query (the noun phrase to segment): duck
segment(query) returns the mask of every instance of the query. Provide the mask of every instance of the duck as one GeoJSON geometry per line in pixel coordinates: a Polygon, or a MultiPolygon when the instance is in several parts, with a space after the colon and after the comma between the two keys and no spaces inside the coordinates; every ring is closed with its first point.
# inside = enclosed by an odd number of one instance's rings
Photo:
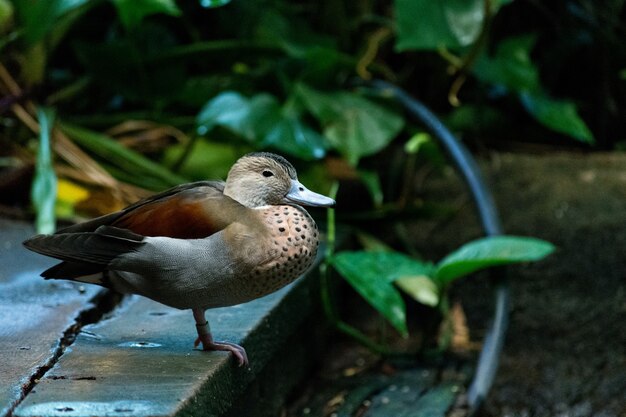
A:
{"type": "Polygon", "coordinates": [[[248,365],[247,353],[243,347],[234,343],[214,340],[205,313],[207,309],[241,304],[277,291],[306,272],[314,262],[321,237],[316,223],[303,206],[332,207],[336,204],[333,199],[309,190],[298,180],[295,167],[282,156],[267,152],[253,152],[240,157],[229,170],[226,181],[200,181],[180,185],[137,202],[119,211],[67,227],[48,235],[37,235],[23,242],[27,249],[62,261],[40,274],[44,279],[63,279],[98,285],[123,294],[137,294],[174,308],[192,311],[196,326],[197,336],[193,347],[201,345],[204,351],[230,351],[241,366],[248,365]]]}

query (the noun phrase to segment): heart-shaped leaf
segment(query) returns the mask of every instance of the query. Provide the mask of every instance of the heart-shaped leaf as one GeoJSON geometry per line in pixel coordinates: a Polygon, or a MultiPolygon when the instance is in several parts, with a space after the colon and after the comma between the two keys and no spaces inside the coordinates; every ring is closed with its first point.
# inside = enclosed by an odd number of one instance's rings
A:
{"type": "Polygon", "coordinates": [[[396,48],[401,51],[411,49],[438,49],[443,47],[454,48],[466,46],[472,44],[478,36],[484,20],[484,2],[480,0],[453,0],[443,1],[415,0],[396,0],[395,3],[398,37],[396,48]]]}
{"type": "Polygon", "coordinates": [[[447,284],[458,278],[489,267],[522,262],[538,261],[544,258],[554,251],[554,246],[549,242],[539,239],[527,237],[507,236],[495,236],[475,240],[464,245],[447,256],[437,264],[437,268],[434,278],[442,284],[447,284]]]}
{"type": "Polygon", "coordinates": [[[393,284],[397,278],[420,275],[427,275],[432,273],[433,265],[417,261],[405,255],[395,252],[377,252],[355,251],[353,252],[342,252],[331,258],[331,263],[359,294],[382,315],[403,335],[407,335],[405,304],[400,294],[393,284]]]}
{"type": "Polygon", "coordinates": [[[320,159],[325,155],[325,142],[322,136],[303,122],[296,111],[287,105],[281,106],[276,98],[269,94],[264,93],[248,98],[237,92],[226,91],[211,99],[203,108],[197,117],[198,133],[204,135],[217,125],[224,127],[237,134],[258,147],[272,147],[284,153],[307,160],[320,159]]]}
{"type": "Polygon", "coordinates": [[[400,131],[404,124],[402,117],[372,101],[355,93],[345,92],[324,93],[313,89],[303,84],[299,84],[295,91],[306,107],[321,123],[324,127],[324,135],[333,147],[343,154],[352,165],[356,165],[361,157],[370,155],[379,151],[389,144],[400,131]]]}

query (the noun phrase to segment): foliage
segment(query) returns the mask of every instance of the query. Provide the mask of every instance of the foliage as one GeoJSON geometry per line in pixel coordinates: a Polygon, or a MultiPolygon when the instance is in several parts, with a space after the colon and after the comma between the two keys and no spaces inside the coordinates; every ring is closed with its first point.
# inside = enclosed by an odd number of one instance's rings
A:
{"type": "Polygon", "coordinates": [[[403,335],[407,335],[405,304],[397,288],[403,291],[420,303],[431,306],[438,306],[446,296],[447,289],[451,283],[460,278],[489,267],[541,260],[554,251],[553,245],[540,239],[511,236],[495,236],[474,240],[464,245],[448,255],[435,265],[429,262],[424,262],[394,251],[370,251],[340,252],[331,258],[331,263],[352,286],[403,335]]]}
{"type": "MultiPolygon", "coordinates": [[[[0,156],[17,157],[25,168],[35,167],[32,200],[41,231],[53,230],[55,197],[57,216],[104,214],[156,191],[184,181],[225,176],[230,165],[242,153],[257,149],[275,150],[294,160],[300,173],[322,193],[337,181],[358,182],[371,196],[360,200],[345,219],[366,229],[370,219],[388,219],[430,211],[414,194],[414,174],[426,162],[439,169],[443,159],[434,142],[414,121],[408,120],[389,98],[366,88],[368,79],[381,78],[402,86],[438,112],[469,142],[480,145],[511,140],[610,149],[626,139],[626,75],[626,52],[622,1],[599,4],[590,0],[559,0],[549,3],[502,0],[451,0],[447,1],[403,0],[377,2],[264,0],[255,2],[220,0],[0,0],[0,156]]],[[[488,242],[486,255],[460,264],[429,266],[403,254],[344,254],[332,259],[336,267],[402,334],[406,331],[404,311],[396,286],[424,304],[434,305],[441,301],[444,276],[451,280],[477,266],[518,260],[508,254],[496,254],[512,242],[504,240],[488,242]],[[356,274],[349,263],[363,260],[380,280],[356,274]],[[394,257],[389,268],[409,275],[385,275],[385,257],[394,257]]],[[[516,248],[522,260],[532,260],[526,246],[516,248]]]]}

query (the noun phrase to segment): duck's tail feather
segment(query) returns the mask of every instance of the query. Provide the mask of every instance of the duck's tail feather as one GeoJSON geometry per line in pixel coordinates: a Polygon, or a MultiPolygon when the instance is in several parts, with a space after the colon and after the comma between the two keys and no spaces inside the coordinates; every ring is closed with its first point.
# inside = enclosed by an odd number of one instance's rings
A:
{"type": "Polygon", "coordinates": [[[63,233],[51,235],[37,235],[23,243],[27,248],[38,253],[65,261],[50,268],[42,273],[43,278],[58,278],[69,279],[98,284],[107,286],[102,273],[112,260],[121,255],[137,250],[143,243],[144,236],[139,235],[130,231],[109,226],[100,226],[95,232],[63,233]]]}

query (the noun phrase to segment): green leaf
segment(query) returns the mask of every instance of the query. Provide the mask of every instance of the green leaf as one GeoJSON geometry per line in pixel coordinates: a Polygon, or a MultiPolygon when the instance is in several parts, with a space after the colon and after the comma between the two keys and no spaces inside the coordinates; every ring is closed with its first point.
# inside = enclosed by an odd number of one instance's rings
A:
{"type": "MultiPolygon", "coordinates": [[[[193,145],[191,150],[178,172],[193,181],[210,179],[225,178],[230,168],[240,155],[240,151],[230,144],[211,142],[203,138],[198,138],[193,145]]],[[[187,144],[177,144],[167,147],[164,157],[164,165],[171,166],[177,162],[181,157],[186,148],[187,144]]]]}
{"type": "Polygon", "coordinates": [[[249,131],[250,104],[248,99],[237,92],[230,91],[226,91],[211,99],[200,111],[197,117],[197,133],[203,136],[217,126],[227,127],[237,133],[241,134],[249,140],[254,140],[256,137],[254,130],[249,131]]]}
{"type": "Polygon", "coordinates": [[[440,1],[418,0],[395,0],[395,12],[398,36],[396,46],[396,50],[401,51],[412,49],[438,49],[443,47],[454,48],[470,45],[477,39],[484,21],[484,0],[454,0],[440,1]]]}
{"type": "Polygon", "coordinates": [[[419,262],[405,255],[395,252],[374,252],[357,251],[353,252],[342,252],[331,258],[330,262],[361,296],[392,324],[402,335],[407,335],[405,304],[398,290],[392,285],[397,278],[418,275],[427,275],[431,273],[433,268],[431,264],[419,262]]]}
{"type": "Polygon", "coordinates": [[[517,93],[526,110],[539,122],[548,128],[586,143],[594,143],[594,136],[578,114],[575,105],[571,101],[552,99],[544,92],[539,80],[538,70],[531,60],[530,54],[537,37],[531,34],[506,39],[500,43],[494,56],[490,57],[484,54],[479,58],[474,68],[474,74],[484,82],[503,85],[508,89],[517,93]]]}
{"type": "Polygon", "coordinates": [[[204,135],[216,126],[224,127],[239,135],[257,147],[272,147],[284,153],[308,160],[323,158],[325,154],[324,138],[301,121],[296,112],[286,106],[281,107],[276,98],[268,94],[262,93],[251,98],[247,98],[236,92],[228,91],[220,94],[208,102],[200,112],[197,118],[198,128],[198,133],[204,135]]]}
{"type": "Polygon", "coordinates": [[[266,135],[263,141],[263,145],[270,146],[284,153],[296,156],[305,160],[313,160],[322,158],[325,154],[324,142],[324,138],[297,118],[292,116],[285,116],[280,119],[266,135]]]}
{"type": "Polygon", "coordinates": [[[513,91],[519,92],[526,91],[534,92],[540,90],[540,85],[538,71],[536,67],[531,60],[530,53],[536,42],[536,35],[522,35],[515,37],[508,38],[499,42],[495,55],[489,56],[486,51],[478,58],[476,63],[473,68],[474,75],[483,82],[502,85],[513,91]]]}
{"type": "Polygon", "coordinates": [[[324,125],[324,134],[332,146],[345,156],[351,164],[356,165],[361,157],[376,153],[388,145],[400,131],[404,124],[403,118],[391,111],[357,94],[345,92],[324,93],[313,89],[303,84],[299,84],[295,89],[296,93],[310,112],[324,125]]]}
{"type": "Polygon", "coordinates": [[[409,295],[415,300],[422,304],[432,307],[439,305],[439,290],[436,284],[431,277],[422,275],[420,276],[412,276],[400,278],[395,281],[396,285],[409,295]]]}
{"type": "Polygon", "coordinates": [[[159,13],[162,13],[173,16],[180,16],[181,12],[178,8],[173,0],[113,0],[118,12],[119,17],[123,24],[128,30],[138,25],[146,16],[159,13]]]}
{"type": "Polygon", "coordinates": [[[53,233],[56,227],[55,208],[55,204],[57,189],[57,179],[52,164],[51,141],[51,134],[54,122],[54,114],[52,110],[39,108],[37,111],[37,116],[40,127],[39,138],[39,144],[35,170],[35,174],[31,190],[31,196],[36,212],[36,229],[38,233],[47,234],[53,233]]]}
{"type": "Polygon", "coordinates": [[[38,0],[34,1],[14,1],[13,3],[21,28],[23,38],[27,45],[32,45],[43,39],[55,26],[59,18],[73,10],[78,8],[87,3],[89,0],[38,0]]]}
{"type": "Polygon", "coordinates": [[[435,279],[442,284],[447,284],[458,278],[489,267],[514,263],[536,261],[543,259],[554,251],[554,246],[549,242],[539,239],[527,237],[507,236],[495,236],[475,240],[464,245],[460,248],[447,256],[437,264],[435,279]]]}
{"type": "Polygon", "coordinates": [[[78,144],[82,147],[87,149],[106,161],[110,164],[119,167],[123,173],[130,174],[126,179],[135,184],[142,185],[141,180],[144,176],[149,178],[152,185],[148,188],[158,190],[189,181],[187,179],[171,172],[166,168],[148,159],[141,154],[125,147],[118,142],[105,135],[75,126],[67,124],[63,124],[61,129],[78,144]]]}
{"type": "Polygon", "coordinates": [[[524,92],[520,94],[520,99],[527,111],[537,119],[540,123],[554,131],[567,135],[580,141],[591,144],[595,142],[593,135],[585,123],[578,114],[575,104],[568,100],[556,100],[542,94],[533,94],[524,92]]]}

